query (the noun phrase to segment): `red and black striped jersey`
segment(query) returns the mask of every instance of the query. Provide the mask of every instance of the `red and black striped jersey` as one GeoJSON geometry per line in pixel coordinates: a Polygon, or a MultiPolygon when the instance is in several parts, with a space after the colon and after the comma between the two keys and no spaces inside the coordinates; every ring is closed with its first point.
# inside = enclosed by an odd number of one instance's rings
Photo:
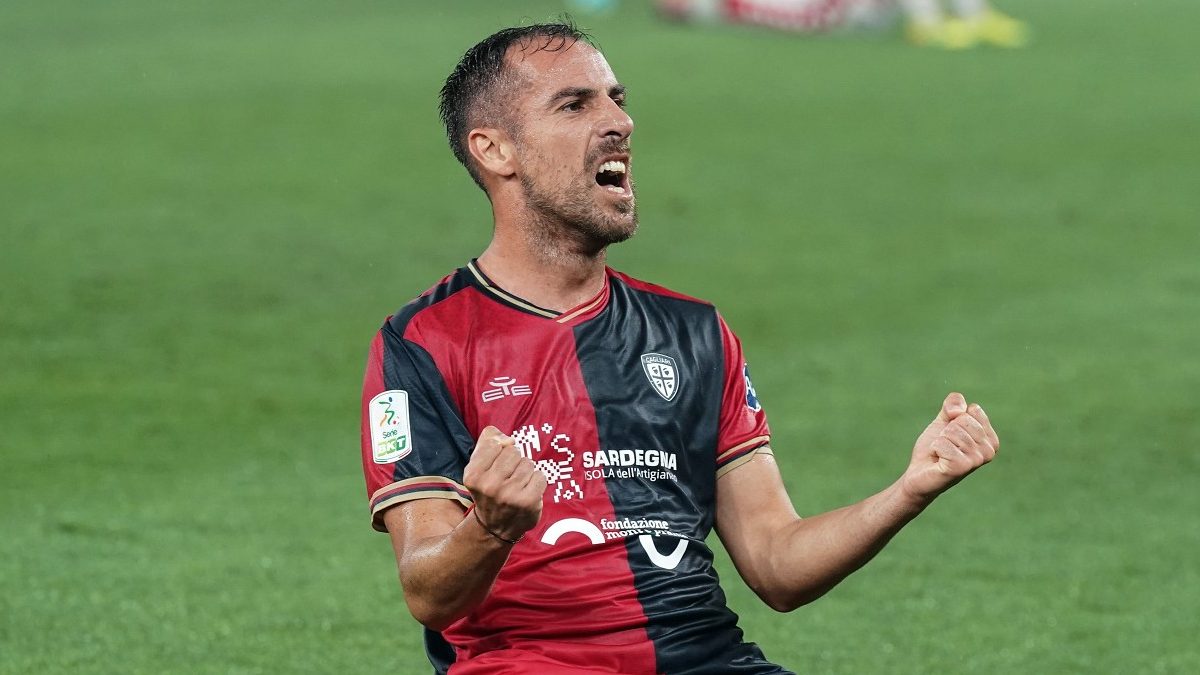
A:
{"type": "Polygon", "coordinates": [[[542,470],[548,482],[541,520],[512,550],[487,599],[475,611],[439,634],[426,631],[428,655],[439,673],[783,673],[754,644],[745,642],[720,587],[705,540],[713,527],[717,478],[760,452],[770,452],[767,420],[753,390],[739,341],[710,304],[607,270],[604,288],[592,299],[564,313],[539,308],[497,287],[473,261],[389,317],[371,344],[362,399],[362,457],[374,528],[382,530],[381,511],[409,499],[450,498],[469,510],[473,499],[461,480],[476,438],[490,424],[515,438],[518,449],[542,470]]]}

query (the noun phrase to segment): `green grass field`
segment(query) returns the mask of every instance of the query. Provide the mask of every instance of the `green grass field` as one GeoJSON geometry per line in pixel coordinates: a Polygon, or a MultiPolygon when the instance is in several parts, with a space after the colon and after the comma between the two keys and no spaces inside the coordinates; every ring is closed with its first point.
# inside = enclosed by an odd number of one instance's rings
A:
{"type": "MultiPolygon", "coordinates": [[[[947,494],[869,566],[819,602],[784,616],[761,606],[722,559],[725,583],[746,632],[774,659],[803,673],[1200,673],[1200,357],[1200,55],[1195,38],[1200,6],[1189,0],[1000,3],[1036,28],[1036,44],[1025,51],[928,52],[907,47],[893,34],[802,39],[758,30],[662,26],[641,3],[627,0],[614,16],[584,18],[631,92],[643,232],[610,254],[614,267],[715,302],[745,341],[792,497],[804,514],[841,506],[883,487],[903,470],[912,441],[951,388],[986,405],[1005,443],[1000,459],[947,494]]],[[[556,15],[559,3],[81,2],[49,1],[0,7],[0,673],[428,673],[417,626],[404,608],[387,539],[369,529],[358,452],[358,398],[366,346],[384,316],[482,249],[491,231],[486,203],[445,147],[434,109],[437,89],[459,54],[481,36],[512,21],[556,15]]]]}

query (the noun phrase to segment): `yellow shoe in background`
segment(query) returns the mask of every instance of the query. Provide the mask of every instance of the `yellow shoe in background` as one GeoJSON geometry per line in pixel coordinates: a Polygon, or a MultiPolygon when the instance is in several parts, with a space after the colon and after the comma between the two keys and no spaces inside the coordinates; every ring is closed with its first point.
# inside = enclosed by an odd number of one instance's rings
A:
{"type": "Polygon", "coordinates": [[[1029,29],[1025,23],[1002,13],[989,9],[982,17],[974,22],[973,30],[977,39],[982,42],[992,45],[1005,48],[1020,48],[1026,46],[1029,42],[1029,29]]]}
{"type": "Polygon", "coordinates": [[[910,22],[906,28],[906,36],[909,42],[917,46],[938,48],[950,50],[961,50],[973,47],[977,41],[975,28],[972,24],[958,18],[949,18],[933,23],[922,23],[910,22]]]}

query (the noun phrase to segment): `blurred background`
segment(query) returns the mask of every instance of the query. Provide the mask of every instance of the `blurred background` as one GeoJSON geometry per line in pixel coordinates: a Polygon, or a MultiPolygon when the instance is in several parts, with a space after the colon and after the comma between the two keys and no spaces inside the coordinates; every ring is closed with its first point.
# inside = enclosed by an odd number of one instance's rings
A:
{"type": "MultiPolygon", "coordinates": [[[[628,1],[576,17],[593,35],[630,91],[642,232],[609,255],[617,269],[715,302],[744,340],[792,497],[803,514],[839,507],[886,486],[904,468],[913,439],[953,388],[985,404],[1005,443],[999,460],[945,495],[870,565],[819,602],[783,616],[758,603],[723,557],[720,570],[743,627],[771,658],[802,673],[1200,672],[1200,453],[1200,235],[1200,53],[1195,38],[1200,6],[1190,0],[1006,1],[1001,7],[1028,22],[1035,39],[1026,49],[923,50],[905,43],[900,26],[808,37],[743,26],[663,23],[647,3],[628,1]]],[[[0,673],[429,673],[418,629],[404,607],[387,538],[370,530],[358,448],[358,404],[367,344],[385,316],[483,249],[491,233],[488,205],[447,149],[436,114],[436,92],[464,49],[499,27],[555,17],[563,2],[47,1],[0,4],[0,673]]]]}

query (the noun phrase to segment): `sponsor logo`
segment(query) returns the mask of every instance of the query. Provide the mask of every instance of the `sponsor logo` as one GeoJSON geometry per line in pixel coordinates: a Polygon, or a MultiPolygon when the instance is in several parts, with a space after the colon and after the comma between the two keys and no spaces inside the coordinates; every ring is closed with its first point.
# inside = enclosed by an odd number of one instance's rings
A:
{"type": "Polygon", "coordinates": [[[511,397],[528,396],[532,394],[531,386],[527,385],[518,385],[515,378],[506,376],[494,378],[488,382],[488,386],[494,388],[482,391],[482,398],[483,402],[490,402],[511,396],[511,397]]]}
{"type": "Polygon", "coordinates": [[[670,535],[669,526],[666,520],[639,518],[624,518],[617,520],[610,520],[602,518],[600,522],[600,526],[604,533],[605,539],[610,540],[649,533],[670,535]]]}
{"type": "Polygon", "coordinates": [[[613,450],[583,451],[582,456],[585,479],[638,478],[651,481],[664,480],[677,481],[678,459],[676,453],[658,450],[630,449],[613,450]]]}
{"type": "Polygon", "coordinates": [[[641,355],[641,361],[645,375],[656,392],[667,401],[671,401],[677,393],[679,388],[679,375],[675,360],[672,357],[656,353],[649,353],[641,355]]]}
{"type": "Polygon", "coordinates": [[[552,501],[558,503],[585,498],[581,483],[586,480],[617,479],[640,479],[652,482],[662,480],[678,481],[678,458],[677,453],[659,450],[631,449],[584,451],[575,451],[572,436],[547,422],[540,425],[527,424],[510,433],[520,454],[534,462],[546,479],[552,501]]]}
{"type": "Polygon", "coordinates": [[[629,449],[620,450],[604,450],[593,452],[583,452],[583,468],[591,468],[605,466],[612,466],[629,467],[633,466],[660,467],[670,470],[677,470],[678,466],[676,453],[657,450],[629,449]]]}
{"type": "Polygon", "coordinates": [[[387,390],[372,398],[368,405],[368,412],[371,429],[373,462],[380,464],[394,463],[412,452],[412,445],[407,392],[400,390],[387,390]]]}
{"type": "Polygon", "coordinates": [[[636,518],[623,518],[616,520],[601,518],[599,527],[590,521],[580,518],[572,517],[559,520],[547,527],[540,539],[542,543],[552,546],[556,545],[566,534],[575,533],[585,536],[591,545],[599,545],[609,540],[617,540],[635,536],[652,564],[664,569],[672,570],[678,567],[687,549],[689,540],[681,535],[671,532],[667,521],[658,519],[636,518]],[[660,552],[655,543],[655,537],[674,539],[676,543],[670,553],[665,554],[660,552]]]}
{"type": "Polygon", "coordinates": [[[746,393],[746,404],[749,409],[754,412],[760,412],[762,408],[751,380],[748,364],[743,364],[743,374],[746,393]]]}
{"type": "Polygon", "coordinates": [[[539,426],[529,424],[516,429],[511,435],[519,452],[525,457],[533,461],[546,478],[549,487],[553,487],[553,499],[555,503],[583,498],[583,491],[574,478],[574,468],[575,453],[570,447],[572,440],[569,434],[558,432],[551,423],[544,423],[539,426]]]}
{"type": "Polygon", "coordinates": [[[591,544],[596,545],[603,543],[604,535],[596,525],[586,520],[579,518],[567,518],[555,522],[544,531],[540,542],[553,546],[566,534],[572,532],[581,534],[588,538],[591,544]]]}
{"type": "Polygon", "coordinates": [[[675,569],[682,560],[688,544],[688,539],[679,538],[674,549],[671,553],[665,555],[659,552],[651,535],[639,535],[639,542],[645,551],[650,561],[660,568],[671,570],[675,569]]]}

